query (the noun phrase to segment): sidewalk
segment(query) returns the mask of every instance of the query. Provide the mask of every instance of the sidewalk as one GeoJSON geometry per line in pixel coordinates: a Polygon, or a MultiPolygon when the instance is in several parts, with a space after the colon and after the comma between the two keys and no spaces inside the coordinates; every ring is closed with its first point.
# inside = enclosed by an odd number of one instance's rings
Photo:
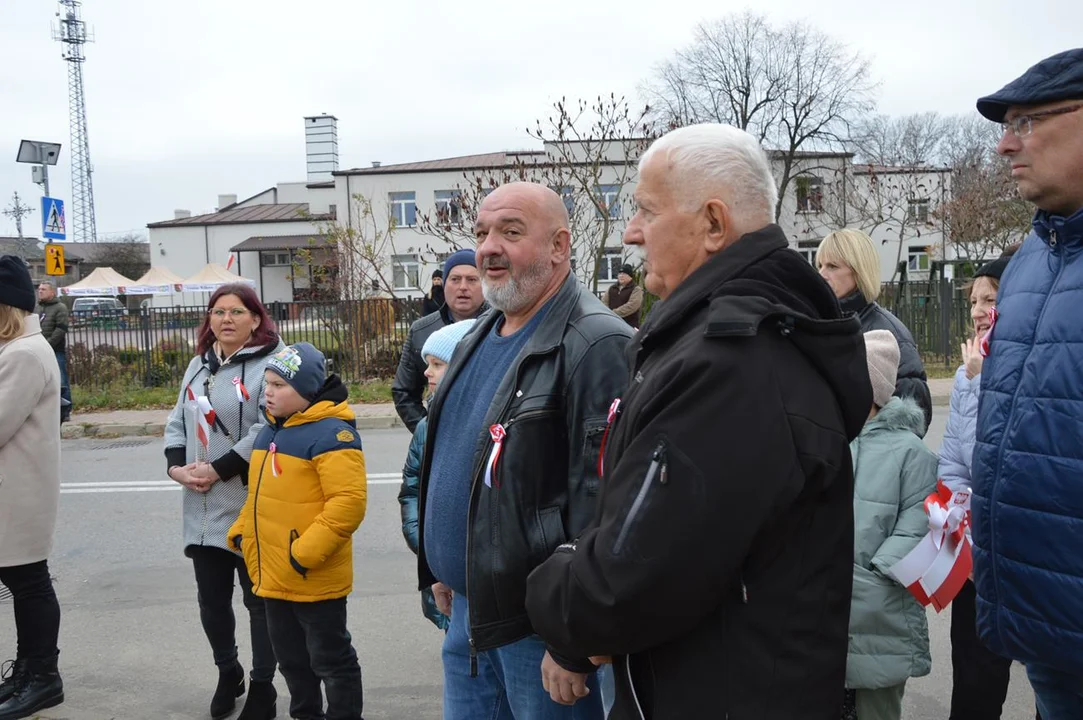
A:
{"type": "MultiPolygon", "coordinates": [[[[95,413],[74,413],[70,422],[62,426],[62,438],[69,439],[91,436],[113,437],[132,436],[159,436],[163,434],[168,410],[129,410],[95,413]]],[[[403,427],[392,403],[377,404],[360,404],[351,406],[357,416],[358,430],[403,427]]],[[[953,379],[930,379],[929,384],[934,406],[945,406],[949,404],[953,379]]]]}

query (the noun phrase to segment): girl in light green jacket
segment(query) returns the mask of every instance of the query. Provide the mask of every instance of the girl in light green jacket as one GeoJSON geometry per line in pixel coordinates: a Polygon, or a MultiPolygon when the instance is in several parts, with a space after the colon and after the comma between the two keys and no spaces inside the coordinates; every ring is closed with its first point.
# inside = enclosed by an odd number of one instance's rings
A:
{"type": "Polygon", "coordinates": [[[877,330],[865,333],[868,364],[874,400],[867,423],[851,445],[855,477],[854,500],[855,531],[854,572],[846,679],[846,688],[853,691],[858,720],[899,720],[902,715],[902,699],[907,679],[927,675],[932,668],[925,610],[906,589],[888,575],[888,570],[915,547],[928,530],[924,500],[936,487],[937,457],[921,442],[926,428],[923,410],[911,399],[893,398],[899,357],[898,343],[889,331],[877,330]]]}

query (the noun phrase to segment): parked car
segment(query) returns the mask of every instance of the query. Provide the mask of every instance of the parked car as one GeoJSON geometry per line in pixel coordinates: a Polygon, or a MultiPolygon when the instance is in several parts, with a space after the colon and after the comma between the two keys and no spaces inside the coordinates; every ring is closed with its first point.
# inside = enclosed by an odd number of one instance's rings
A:
{"type": "Polygon", "coordinates": [[[82,297],[74,300],[71,315],[74,321],[83,323],[98,320],[119,319],[126,318],[128,311],[120,301],[111,297],[82,297]]]}

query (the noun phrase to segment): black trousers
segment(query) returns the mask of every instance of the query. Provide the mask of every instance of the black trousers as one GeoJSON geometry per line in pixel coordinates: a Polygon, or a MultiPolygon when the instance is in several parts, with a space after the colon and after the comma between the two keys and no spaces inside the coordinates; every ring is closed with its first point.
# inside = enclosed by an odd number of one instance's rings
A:
{"type": "Polygon", "coordinates": [[[951,702],[950,720],[999,720],[1007,693],[1010,679],[1011,660],[1000,656],[987,649],[978,638],[976,627],[976,592],[973,582],[968,581],[951,604],[951,634],[953,674],[953,686],[951,702]]]}
{"type": "Polygon", "coordinates": [[[17,636],[16,657],[38,665],[54,666],[58,655],[58,639],[60,620],[60,607],[50,577],[47,560],[20,566],[0,567],[0,580],[12,593],[17,636]]]}
{"type": "Polygon", "coordinates": [[[232,603],[235,580],[241,585],[244,604],[248,611],[252,646],[252,661],[251,680],[257,682],[272,682],[275,672],[276,662],[268,631],[264,601],[253,594],[252,585],[243,558],[221,548],[202,546],[190,546],[185,550],[193,562],[197,587],[201,622],[211,647],[215,664],[221,669],[231,668],[239,659],[235,636],[236,620],[232,603]]]}
{"type": "Polygon", "coordinates": [[[346,598],[308,603],[266,599],[267,615],[271,637],[281,670],[291,694],[290,714],[292,718],[307,720],[362,720],[363,694],[361,669],[346,624],[346,598]],[[327,709],[324,714],[321,692],[321,680],[326,691],[327,709]]]}

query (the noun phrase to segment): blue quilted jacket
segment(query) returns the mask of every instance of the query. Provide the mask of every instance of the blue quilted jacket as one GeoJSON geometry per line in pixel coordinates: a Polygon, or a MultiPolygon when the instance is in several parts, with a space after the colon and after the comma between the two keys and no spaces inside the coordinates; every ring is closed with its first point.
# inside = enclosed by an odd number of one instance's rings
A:
{"type": "Polygon", "coordinates": [[[1032,233],[1004,272],[998,299],[999,316],[991,337],[991,352],[984,362],[973,468],[973,532],[979,635],[991,650],[1020,661],[1041,663],[1083,676],[1083,213],[1082,209],[1068,219],[1038,212],[1032,233]]]}

